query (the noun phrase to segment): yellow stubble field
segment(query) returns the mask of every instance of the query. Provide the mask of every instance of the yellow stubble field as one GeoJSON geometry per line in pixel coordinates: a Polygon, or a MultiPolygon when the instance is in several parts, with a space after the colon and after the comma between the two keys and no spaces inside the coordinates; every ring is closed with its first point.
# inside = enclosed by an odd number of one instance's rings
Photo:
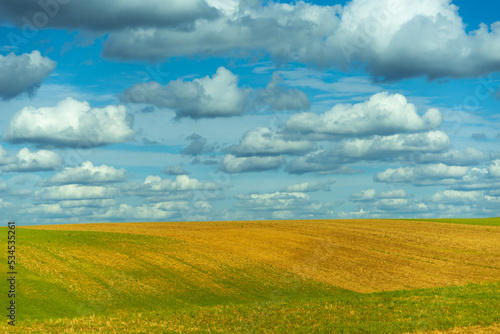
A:
{"type": "Polygon", "coordinates": [[[458,285],[462,285],[472,282],[496,282],[500,277],[500,227],[438,223],[417,221],[379,220],[300,220],[294,221],[194,222],[77,224],[69,225],[33,226],[28,228],[54,230],[114,232],[174,238],[220,250],[263,263],[306,277],[349,290],[363,293],[458,285]]]}

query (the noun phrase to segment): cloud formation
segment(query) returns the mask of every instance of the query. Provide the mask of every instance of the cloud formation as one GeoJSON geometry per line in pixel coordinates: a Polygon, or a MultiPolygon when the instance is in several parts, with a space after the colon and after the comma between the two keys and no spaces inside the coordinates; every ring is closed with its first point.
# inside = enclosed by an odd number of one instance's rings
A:
{"type": "Polygon", "coordinates": [[[0,4],[0,17],[20,26],[28,25],[34,29],[39,29],[47,27],[55,28],[84,29],[99,31],[108,31],[136,27],[173,27],[178,28],[184,25],[187,29],[191,23],[197,19],[203,18],[208,19],[218,16],[217,10],[208,6],[204,0],[171,0],[167,2],[160,0],[152,0],[145,2],[134,0],[109,0],[104,3],[98,0],[76,1],[63,0],[41,1],[24,1],[20,4],[20,0],[3,0],[0,4]]]}
{"type": "Polygon", "coordinates": [[[335,181],[330,181],[326,182],[306,182],[298,184],[295,184],[284,187],[280,189],[280,192],[301,192],[305,193],[308,192],[325,191],[329,191],[330,189],[331,184],[335,183],[335,181]]]}
{"type": "Polygon", "coordinates": [[[447,0],[405,1],[377,0],[354,0],[343,6],[321,6],[299,2],[294,4],[272,3],[262,6],[260,2],[235,1],[212,1],[210,3],[223,15],[213,20],[202,19],[195,21],[191,29],[179,29],[160,27],[142,27],[125,29],[111,33],[104,45],[104,56],[126,59],[163,59],[177,56],[237,54],[234,50],[245,51],[264,50],[279,62],[288,61],[297,61],[322,67],[334,67],[347,69],[356,64],[365,64],[368,72],[376,79],[393,80],[423,76],[433,79],[445,77],[460,78],[478,76],[500,70],[500,58],[499,39],[500,23],[496,22],[489,26],[482,24],[476,31],[466,32],[466,26],[458,13],[458,8],[447,0]]]}
{"type": "Polygon", "coordinates": [[[61,172],[51,177],[44,182],[44,184],[56,185],[57,184],[92,184],[121,182],[126,181],[125,169],[117,169],[108,165],[95,166],[89,161],[81,163],[81,166],[73,167],[67,167],[61,172]]]}
{"type": "Polygon", "coordinates": [[[422,165],[414,167],[389,168],[382,172],[377,173],[374,177],[374,181],[389,183],[405,183],[420,186],[444,185],[456,190],[480,190],[489,189],[493,190],[500,189],[500,160],[497,159],[491,162],[488,166],[484,168],[460,166],[449,166],[441,163],[437,164],[422,165]]]}
{"type": "Polygon", "coordinates": [[[226,155],[219,169],[224,172],[232,174],[236,173],[253,172],[259,172],[272,170],[276,170],[282,167],[286,162],[284,155],[274,156],[266,156],[262,157],[258,156],[242,157],[237,157],[230,154],[226,155]]]}
{"type": "Polygon", "coordinates": [[[238,145],[232,145],[226,149],[227,152],[237,156],[272,155],[280,155],[284,154],[299,155],[315,150],[317,147],[315,143],[305,140],[300,140],[296,141],[292,140],[285,140],[282,135],[275,132],[268,128],[260,127],[249,131],[244,134],[242,139],[238,145]]]}
{"type": "Polygon", "coordinates": [[[126,110],[124,106],[108,106],[104,108],[91,108],[87,102],[80,102],[71,98],[59,102],[56,107],[49,107],[37,109],[30,107],[25,107],[14,115],[3,135],[2,140],[14,143],[32,143],[43,146],[86,148],[125,142],[132,140],[136,132],[132,129],[133,123],[133,118],[126,110]]]}
{"type": "Polygon", "coordinates": [[[350,164],[362,161],[391,161],[403,159],[408,160],[410,156],[415,152],[440,152],[446,150],[450,145],[450,139],[444,132],[438,131],[409,134],[399,134],[387,136],[373,136],[368,138],[358,139],[350,139],[335,143],[329,149],[321,149],[299,157],[289,162],[285,170],[293,174],[302,174],[312,172],[352,173],[352,170],[344,168],[346,164],[350,164]]]}
{"type": "Polygon", "coordinates": [[[27,172],[50,171],[60,167],[64,161],[58,154],[51,151],[43,150],[38,151],[33,153],[27,148],[22,148],[17,154],[15,158],[11,163],[5,165],[0,169],[4,172],[27,172]]]}
{"type": "Polygon", "coordinates": [[[150,175],[145,180],[143,183],[128,183],[122,187],[122,192],[127,195],[136,196],[147,197],[152,199],[152,201],[158,201],[156,198],[168,196],[168,200],[185,200],[191,198],[191,194],[184,195],[181,193],[186,193],[196,191],[213,191],[220,190],[221,186],[212,182],[203,182],[185,175],[177,175],[175,179],[162,179],[162,177],[150,175]]]}
{"type": "Polygon", "coordinates": [[[28,53],[17,56],[13,53],[4,56],[0,55],[0,100],[9,100],[24,93],[31,97],[40,86],[42,81],[53,71],[57,63],[46,57],[42,57],[39,51],[35,50],[28,54],[28,53]]]}
{"type": "Polygon", "coordinates": [[[386,92],[374,94],[368,101],[355,104],[337,104],[331,109],[323,114],[309,113],[294,114],[286,123],[285,132],[290,136],[297,137],[297,136],[319,140],[333,139],[341,137],[350,136],[391,135],[401,133],[410,133],[433,130],[437,128],[442,122],[442,114],[436,109],[431,107],[422,117],[417,113],[417,109],[414,104],[408,103],[407,99],[401,94],[390,94],[386,92]]]}
{"type": "Polygon", "coordinates": [[[234,116],[243,114],[248,103],[250,89],[246,89],[238,87],[238,77],[224,67],[220,67],[212,77],[208,76],[190,81],[184,81],[181,79],[169,82],[166,86],[153,82],[138,84],[128,89],[122,93],[121,98],[122,102],[135,103],[148,103],[160,107],[173,109],[176,114],[176,118],[189,118],[196,119],[203,118],[226,117],[234,116]]]}
{"type": "Polygon", "coordinates": [[[101,199],[111,199],[115,197],[117,192],[117,189],[113,187],[95,186],[88,186],[73,184],[69,184],[69,185],[46,187],[41,190],[36,192],[35,196],[43,200],[57,200],[55,201],[64,200],[78,200],[101,199]]]}

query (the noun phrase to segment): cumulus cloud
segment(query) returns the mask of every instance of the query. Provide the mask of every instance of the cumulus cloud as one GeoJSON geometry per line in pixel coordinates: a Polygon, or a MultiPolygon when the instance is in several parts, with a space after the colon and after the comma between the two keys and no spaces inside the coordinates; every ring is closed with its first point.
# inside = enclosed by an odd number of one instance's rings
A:
{"type": "Polygon", "coordinates": [[[309,137],[317,140],[334,139],[343,136],[391,135],[401,133],[412,133],[436,129],[442,122],[442,115],[437,109],[431,108],[422,116],[417,113],[417,109],[414,104],[409,103],[403,95],[397,94],[392,95],[385,92],[374,94],[368,101],[352,105],[348,104],[338,104],[324,114],[308,113],[295,114],[286,122],[285,130],[288,135],[293,136],[309,137]]]}
{"type": "Polygon", "coordinates": [[[280,111],[287,110],[306,110],[310,108],[310,103],[309,99],[305,93],[297,89],[287,88],[282,85],[283,81],[279,73],[276,72],[272,74],[272,79],[265,89],[262,89],[257,92],[257,103],[270,106],[272,109],[280,111]]]}
{"type": "Polygon", "coordinates": [[[156,82],[152,82],[135,85],[122,93],[121,98],[122,102],[137,103],[148,103],[159,107],[163,107],[173,109],[176,114],[176,118],[191,118],[196,119],[203,118],[226,117],[241,115],[247,106],[250,92],[250,89],[246,89],[238,87],[238,76],[221,66],[212,77],[208,76],[190,81],[184,81],[181,79],[169,82],[165,87],[156,82]]]}
{"type": "Polygon", "coordinates": [[[374,189],[370,189],[351,194],[349,198],[352,202],[358,203],[360,208],[357,215],[369,212],[372,217],[388,217],[388,215],[395,217],[407,216],[411,217],[415,217],[415,214],[421,215],[429,212],[429,206],[422,202],[411,198],[404,189],[398,189],[377,193],[374,189]]]}
{"type": "Polygon", "coordinates": [[[279,191],[282,192],[291,192],[289,193],[300,192],[304,193],[308,192],[325,191],[329,191],[330,189],[330,185],[336,182],[334,181],[329,181],[327,182],[306,182],[298,184],[295,184],[284,187],[279,191]]]}
{"type": "Polygon", "coordinates": [[[439,203],[454,204],[463,203],[465,204],[473,202],[477,202],[485,199],[485,194],[481,191],[464,191],[448,190],[438,192],[431,196],[431,201],[439,203]]]}
{"type": "Polygon", "coordinates": [[[200,54],[216,55],[237,50],[245,51],[258,50],[266,50],[275,58],[286,60],[296,57],[297,53],[301,52],[307,55],[314,51],[322,53],[322,38],[338,27],[337,15],[340,10],[340,6],[333,7],[308,5],[300,2],[296,5],[291,5],[271,3],[263,7],[256,1],[233,1],[209,0],[210,5],[218,9],[222,15],[214,20],[199,20],[195,22],[191,30],[148,28],[129,29],[110,34],[103,51],[106,56],[128,59],[160,59],[175,56],[184,56],[200,54]],[[135,45],[131,43],[131,39],[136,41],[135,45]],[[154,45],[156,49],[150,49],[154,45]]]}
{"type": "Polygon", "coordinates": [[[277,192],[273,193],[258,194],[238,195],[234,196],[240,201],[238,206],[246,209],[259,211],[278,210],[294,210],[305,206],[311,202],[310,197],[306,194],[298,192],[288,193],[277,192]]]}
{"type": "Polygon", "coordinates": [[[102,183],[126,182],[125,169],[117,169],[108,165],[95,166],[89,161],[81,163],[81,166],[73,167],[67,167],[61,172],[46,180],[43,184],[79,184],[102,183]]]}
{"type": "MultiPolygon", "coordinates": [[[[264,50],[278,61],[299,61],[321,67],[334,67],[347,69],[355,64],[364,64],[372,76],[379,79],[394,80],[422,76],[432,79],[444,77],[473,77],[500,70],[499,30],[500,22],[496,22],[489,26],[482,24],[474,31],[467,32],[457,7],[448,0],[403,1],[379,0],[352,0],[344,6],[322,6],[300,2],[289,4],[270,2],[264,6],[258,1],[213,1],[209,4],[219,9],[221,16],[213,20],[197,20],[190,29],[179,29],[159,27],[142,27],[112,32],[104,45],[104,55],[126,59],[163,59],[176,56],[205,55],[217,55],[237,50],[245,51],[264,50]]],[[[248,52],[240,52],[246,56],[248,52]]]]}
{"type": "Polygon", "coordinates": [[[4,182],[0,180],[0,192],[3,192],[9,189],[8,185],[4,182]]]}
{"type": "Polygon", "coordinates": [[[394,155],[399,155],[406,152],[438,152],[448,148],[450,145],[450,139],[444,132],[438,131],[432,131],[423,133],[411,134],[399,134],[388,136],[377,136],[367,139],[356,139],[344,141],[339,145],[339,152],[346,157],[367,160],[389,160],[394,158],[394,155]]]}
{"type": "Polygon", "coordinates": [[[376,196],[376,192],[375,189],[369,189],[351,194],[349,199],[354,202],[366,202],[375,200],[376,196]]]}
{"type": "Polygon", "coordinates": [[[387,136],[373,136],[369,138],[344,140],[327,149],[323,149],[313,152],[307,154],[290,161],[285,170],[293,174],[300,174],[312,172],[323,172],[352,173],[352,170],[346,169],[344,165],[362,161],[392,161],[407,157],[415,152],[438,152],[447,149],[450,145],[449,137],[444,133],[440,131],[427,132],[410,134],[399,134],[387,136]]]}
{"type": "Polygon", "coordinates": [[[395,190],[383,192],[380,194],[380,198],[407,198],[408,196],[405,190],[401,189],[396,189],[398,190],[395,190]]]}
{"type": "Polygon", "coordinates": [[[457,183],[461,179],[462,179],[469,173],[470,169],[469,167],[457,166],[448,166],[444,164],[429,164],[431,165],[426,165],[414,167],[403,167],[394,169],[389,168],[382,172],[377,173],[374,177],[374,180],[378,182],[395,183],[408,183],[420,186],[433,185],[449,185],[457,183]]]}
{"type": "Polygon", "coordinates": [[[197,19],[204,18],[209,19],[218,16],[216,9],[211,7],[203,0],[171,0],[167,2],[160,0],[151,0],[147,2],[124,0],[109,0],[104,3],[98,0],[76,1],[24,1],[21,6],[18,0],[3,0],[0,4],[0,13],[3,18],[19,26],[26,25],[27,20],[32,28],[41,28],[50,27],[55,28],[84,29],[102,31],[122,29],[136,27],[173,27],[177,28],[188,25],[197,19]]]}
{"type": "Polygon", "coordinates": [[[259,216],[256,217],[264,217],[274,219],[291,219],[300,217],[305,218],[317,218],[332,217],[334,207],[333,203],[313,201],[307,194],[300,192],[281,192],[266,193],[240,194],[235,196],[238,201],[237,207],[248,211],[250,216],[255,217],[256,212],[259,216]]]}
{"type": "Polygon", "coordinates": [[[349,198],[351,202],[375,202],[375,206],[383,206],[387,207],[392,206],[397,206],[401,203],[408,203],[408,195],[405,190],[401,189],[383,192],[378,195],[375,189],[370,189],[351,194],[349,198]]]}
{"type": "Polygon", "coordinates": [[[15,157],[10,156],[8,152],[0,145],[0,165],[4,165],[9,164],[15,162],[15,157]]]}
{"type": "MultiPolygon", "coordinates": [[[[478,190],[490,190],[494,191],[500,188],[500,160],[494,160],[489,165],[484,168],[459,166],[448,166],[444,164],[436,164],[424,165],[413,167],[389,168],[382,172],[377,173],[374,177],[374,181],[390,183],[406,183],[421,186],[445,185],[452,189],[457,190],[469,191],[478,190]]],[[[496,195],[492,192],[491,195],[496,195]]]]}
{"type": "Polygon", "coordinates": [[[256,172],[275,170],[281,168],[286,162],[284,156],[272,156],[262,157],[258,156],[244,157],[238,157],[228,154],[230,155],[226,155],[219,169],[222,171],[232,174],[233,173],[256,172]]]}
{"type": "Polygon", "coordinates": [[[26,92],[31,97],[40,86],[42,81],[55,69],[57,63],[46,57],[42,57],[39,51],[35,50],[28,54],[28,53],[17,56],[13,53],[4,56],[0,55],[0,100],[9,100],[26,92]]]}
{"type": "Polygon", "coordinates": [[[46,187],[41,190],[36,192],[34,195],[42,200],[79,200],[102,199],[110,199],[114,198],[117,192],[117,189],[113,187],[95,186],[86,186],[73,184],[69,184],[69,185],[46,187]]]}
{"type": "Polygon", "coordinates": [[[477,165],[490,160],[490,155],[487,153],[470,147],[462,150],[451,150],[447,152],[441,153],[421,153],[417,152],[411,155],[410,159],[415,163],[421,163],[419,164],[428,163],[434,164],[437,163],[442,163],[451,166],[472,166],[477,165]]]}
{"type": "Polygon", "coordinates": [[[139,206],[133,206],[126,204],[121,204],[105,211],[94,214],[93,217],[99,219],[106,219],[120,221],[126,220],[129,221],[155,221],[185,217],[183,215],[188,215],[195,210],[206,215],[211,211],[211,205],[207,202],[203,201],[199,201],[192,203],[181,201],[179,202],[164,202],[139,206]]]}
{"type": "Polygon", "coordinates": [[[203,182],[185,175],[179,175],[174,179],[162,179],[162,177],[150,175],[145,180],[143,183],[128,183],[121,188],[123,194],[131,196],[137,196],[144,197],[151,202],[172,201],[187,200],[193,198],[192,191],[218,191],[222,188],[219,184],[212,182],[203,182]]]}
{"type": "Polygon", "coordinates": [[[41,150],[33,153],[27,148],[22,148],[17,154],[14,161],[11,163],[5,165],[0,169],[4,172],[26,172],[49,171],[59,168],[63,164],[63,159],[56,153],[49,151],[45,150],[41,150]]]}
{"type": "Polygon", "coordinates": [[[163,174],[170,175],[186,175],[190,174],[189,172],[185,171],[182,165],[176,165],[172,166],[166,166],[162,171],[163,174]]]}
{"type": "Polygon", "coordinates": [[[283,136],[265,127],[259,127],[245,133],[239,145],[232,145],[226,149],[227,152],[238,156],[269,155],[280,155],[284,154],[299,155],[312,151],[316,149],[316,144],[312,142],[304,140],[296,141],[283,139],[283,136]]]}
{"type": "Polygon", "coordinates": [[[26,107],[14,115],[3,135],[2,140],[14,143],[22,143],[29,142],[44,146],[69,147],[86,148],[130,141],[134,138],[136,132],[132,129],[133,121],[132,115],[128,114],[124,106],[108,106],[104,108],[91,108],[87,102],[80,102],[71,98],[59,102],[56,107],[51,107],[36,109],[32,107],[26,107]]]}
{"type": "Polygon", "coordinates": [[[207,190],[211,190],[220,189],[220,186],[214,183],[206,182],[201,182],[194,178],[190,178],[186,175],[181,175],[177,176],[175,180],[169,179],[162,179],[158,176],[154,176],[150,175],[145,180],[144,184],[148,187],[153,191],[159,191],[163,192],[168,191],[184,191],[207,190]]]}

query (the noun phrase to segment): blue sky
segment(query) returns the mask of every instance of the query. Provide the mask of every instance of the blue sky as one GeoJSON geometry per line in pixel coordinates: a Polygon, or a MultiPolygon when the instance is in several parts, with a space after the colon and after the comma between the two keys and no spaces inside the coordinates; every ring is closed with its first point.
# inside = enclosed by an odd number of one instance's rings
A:
{"type": "Polygon", "coordinates": [[[0,210],[4,218],[26,224],[134,221],[448,217],[487,217],[500,215],[500,75],[500,5],[494,1],[403,0],[295,1],[182,0],[141,2],[134,0],[87,1],[63,0],[28,1],[7,0],[0,2],[0,210]]]}

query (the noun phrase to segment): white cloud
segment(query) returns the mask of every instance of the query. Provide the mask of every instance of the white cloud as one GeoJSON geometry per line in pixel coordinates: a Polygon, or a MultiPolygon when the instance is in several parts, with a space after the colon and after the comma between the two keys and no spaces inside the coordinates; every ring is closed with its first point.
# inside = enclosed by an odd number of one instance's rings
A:
{"type": "Polygon", "coordinates": [[[231,146],[226,149],[229,153],[239,156],[266,155],[280,155],[285,154],[298,155],[312,151],[316,149],[316,145],[312,142],[304,140],[296,141],[283,139],[283,136],[265,127],[259,127],[245,133],[239,144],[231,146]]]}
{"type": "Polygon", "coordinates": [[[133,206],[126,204],[121,204],[118,206],[96,214],[92,217],[99,219],[107,219],[123,221],[157,221],[176,218],[177,219],[190,215],[196,210],[198,212],[205,215],[209,214],[212,208],[210,204],[203,201],[199,201],[192,203],[182,201],[180,202],[162,202],[149,205],[133,206]]]}
{"type": "Polygon", "coordinates": [[[332,147],[307,154],[290,161],[285,170],[293,174],[300,174],[312,172],[322,172],[353,173],[353,169],[347,169],[344,165],[362,161],[392,161],[407,158],[415,152],[437,152],[442,151],[450,146],[450,141],[448,136],[444,133],[440,131],[433,131],[429,132],[410,134],[399,134],[387,136],[373,136],[369,138],[345,140],[339,143],[335,143],[332,147]]]}
{"type": "Polygon", "coordinates": [[[291,136],[304,136],[319,140],[336,138],[346,136],[391,135],[401,133],[410,133],[433,130],[441,124],[442,116],[438,109],[431,108],[422,116],[418,115],[416,106],[408,102],[403,95],[397,94],[391,95],[386,92],[374,94],[368,101],[352,105],[348,104],[338,104],[324,114],[308,113],[295,114],[286,122],[285,131],[291,136]]]}
{"type": "Polygon", "coordinates": [[[480,191],[464,191],[447,190],[438,192],[431,196],[431,199],[433,202],[440,203],[452,204],[461,203],[467,204],[473,202],[477,202],[485,199],[484,193],[480,191]]]}
{"type": "Polygon", "coordinates": [[[375,189],[371,189],[362,191],[358,192],[352,193],[349,199],[354,202],[361,202],[374,201],[376,198],[376,193],[375,189]]]}
{"type": "Polygon", "coordinates": [[[262,171],[275,170],[281,168],[286,162],[284,156],[275,156],[261,157],[257,156],[245,157],[237,157],[233,155],[226,155],[220,167],[220,170],[230,173],[258,172],[262,171]]]}
{"type": "Polygon", "coordinates": [[[8,152],[0,145],[0,165],[4,165],[14,163],[15,161],[15,157],[10,156],[8,152]]]}
{"type": "Polygon", "coordinates": [[[330,189],[330,185],[336,182],[334,181],[329,181],[324,183],[322,182],[305,182],[303,183],[290,185],[280,189],[280,192],[306,192],[325,191],[329,191],[330,189]]]}
{"type": "Polygon", "coordinates": [[[8,185],[4,182],[0,180],[0,192],[3,192],[9,189],[8,185]]]}
{"type": "Polygon", "coordinates": [[[150,175],[145,180],[143,183],[128,183],[122,187],[122,192],[127,195],[145,197],[151,202],[172,201],[191,199],[193,196],[191,192],[196,191],[218,191],[222,188],[219,184],[212,182],[203,182],[185,175],[179,175],[174,179],[162,179],[162,177],[150,175]]]}
{"type": "Polygon", "coordinates": [[[169,82],[165,87],[156,82],[152,82],[136,85],[124,92],[121,97],[122,101],[136,103],[149,103],[161,107],[172,108],[176,113],[176,118],[182,118],[187,117],[195,119],[202,118],[225,117],[240,115],[244,112],[248,102],[250,90],[238,87],[238,76],[221,66],[211,78],[208,76],[190,81],[184,81],[180,79],[169,82]]]}
{"type": "Polygon", "coordinates": [[[311,202],[310,198],[307,194],[296,192],[291,193],[289,192],[284,193],[280,192],[273,193],[241,195],[234,196],[240,200],[238,206],[246,209],[259,211],[286,210],[296,210],[307,205],[311,202]]]}
{"type": "Polygon", "coordinates": [[[87,102],[80,102],[70,98],[59,102],[56,107],[40,108],[27,107],[15,114],[2,137],[2,140],[14,143],[30,142],[34,144],[64,147],[75,147],[84,148],[126,142],[134,138],[135,132],[132,128],[133,118],[126,110],[124,106],[108,106],[104,108],[91,108],[87,102]]]}
{"type": "Polygon", "coordinates": [[[121,204],[117,207],[111,208],[103,213],[99,213],[95,215],[96,218],[103,219],[107,219],[125,221],[134,221],[138,220],[142,221],[146,221],[163,220],[172,218],[177,213],[174,211],[169,211],[161,209],[158,204],[153,205],[133,206],[126,204],[121,204]]]}
{"type": "Polygon", "coordinates": [[[4,172],[25,172],[48,171],[53,170],[61,166],[64,160],[57,154],[53,152],[45,150],[41,150],[33,153],[27,148],[23,148],[18,152],[16,156],[15,161],[4,166],[0,169],[4,172]]]}
{"type": "Polygon", "coordinates": [[[31,97],[40,86],[42,81],[53,71],[56,66],[55,62],[46,57],[42,57],[39,51],[35,50],[28,54],[28,53],[17,56],[13,53],[4,56],[0,55],[0,100],[8,100],[26,92],[31,97]]]}
{"type": "Polygon", "coordinates": [[[492,163],[488,168],[488,170],[491,176],[496,178],[500,178],[500,159],[496,159],[498,160],[494,160],[492,163]]]}
{"type": "Polygon", "coordinates": [[[126,173],[125,169],[119,169],[105,165],[95,166],[89,161],[81,163],[81,166],[75,167],[67,167],[61,172],[53,176],[45,181],[44,184],[78,184],[101,183],[106,183],[121,182],[126,180],[125,173],[126,173]]]}
{"type": "Polygon", "coordinates": [[[163,192],[170,191],[184,191],[207,190],[215,190],[221,188],[217,184],[208,182],[201,182],[196,179],[190,178],[186,175],[181,175],[177,176],[175,180],[169,179],[162,179],[158,176],[153,176],[151,175],[146,178],[144,183],[150,190],[163,192]]]}
{"type": "Polygon", "coordinates": [[[69,185],[46,187],[41,190],[36,192],[35,196],[43,200],[77,200],[100,199],[109,199],[114,198],[117,192],[117,189],[113,187],[95,186],[87,186],[70,184],[69,185]]]}
{"type": "Polygon", "coordinates": [[[396,189],[398,190],[395,190],[383,192],[380,194],[380,198],[407,198],[408,196],[405,190],[401,189],[396,189]]]}
{"type": "Polygon", "coordinates": [[[500,160],[493,160],[487,167],[483,168],[459,166],[450,166],[443,164],[437,164],[421,165],[414,167],[389,168],[382,172],[377,173],[373,179],[378,182],[395,183],[407,183],[420,186],[445,185],[456,190],[500,189],[500,174],[498,170],[500,164],[500,160]]]}
{"type": "Polygon", "coordinates": [[[240,194],[235,196],[238,201],[237,207],[244,209],[248,211],[248,215],[253,217],[253,219],[284,219],[311,218],[309,219],[331,217],[334,207],[333,203],[313,201],[307,194],[300,192],[272,192],[274,193],[252,194],[240,194]],[[260,216],[254,216],[256,212],[260,216]]]}
{"type": "Polygon", "coordinates": [[[450,146],[450,139],[444,132],[438,131],[432,131],[423,133],[411,134],[399,134],[387,136],[376,136],[366,139],[356,139],[343,141],[340,145],[340,152],[344,157],[359,158],[369,160],[389,160],[393,158],[395,154],[406,152],[437,151],[442,151],[450,146]]]}
{"type": "Polygon", "coordinates": [[[411,156],[412,162],[423,163],[442,163],[451,166],[471,166],[480,164],[489,160],[490,157],[489,154],[471,147],[470,147],[460,151],[458,150],[453,150],[443,153],[425,153],[415,154],[411,156]]]}
{"type": "MultiPolygon", "coordinates": [[[[500,23],[496,22],[490,26],[482,25],[476,30],[468,33],[455,5],[448,0],[403,1],[383,0],[354,0],[343,6],[321,6],[299,2],[292,4],[248,2],[234,0],[227,2],[219,18],[211,20],[197,20],[190,29],[179,29],[158,27],[127,29],[111,33],[104,45],[104,56],[128,59],[163,59],[176,56],[205,55],[217,55],[237,50],[245,51],[264,50],[279,62],[288,61],[299,61],[321,67],[334,67],[346,69],[355,64],[366,64],[366,68],[373,77],[391,80],[422,76],[432,79],[444,77],[474,77],[499,70],[500,41],[500,23]]],[[[248,52],[241,52],[241,55],[248,56],[248,52]]]]}
{"type": "Polygon", "coordinates": [[[469,167],[455,166],[448,166],[444,164],[432,164],[430,165],[426,165],[414,167],[403,167],[395,169],[389,168],[382,172],[377,173],[377,175],[373,179],[378,182],[395,183],[408,183],[421,186],[430,185],[446,185],[455,184],[469,173],[470,169],[469,167]]]}

